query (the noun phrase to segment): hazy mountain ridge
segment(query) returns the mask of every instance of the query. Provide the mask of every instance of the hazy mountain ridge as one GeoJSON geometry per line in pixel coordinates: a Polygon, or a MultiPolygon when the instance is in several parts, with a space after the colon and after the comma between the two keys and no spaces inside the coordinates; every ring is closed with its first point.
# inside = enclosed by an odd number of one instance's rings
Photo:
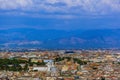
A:
{"type": "Polygon", "coordinates": [[[30,29],[25,29],[21,28],[19,29],[14,29],[4,30],[0,30],[0,37],[1,35],[0,42],[0,46],[3,47],[12,47],[16,48],[17,47],[29,47],[46,48],[52,49],[63,48],[67,49],[71,48],[120,48],[120,36],[119,38],[120,33],[120,29],[112,29],[96,30],[80,30],[72,31],[56,30],[46,30],[30,29]]]}

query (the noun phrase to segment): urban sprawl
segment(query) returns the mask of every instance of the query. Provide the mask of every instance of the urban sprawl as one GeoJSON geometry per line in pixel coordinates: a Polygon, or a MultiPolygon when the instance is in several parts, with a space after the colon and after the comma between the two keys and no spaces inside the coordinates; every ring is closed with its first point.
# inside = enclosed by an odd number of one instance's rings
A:
{"type": "Polygon", "coordinates": [[[24,52],[18,51],[1,51],[0,54],[0,80],[120,80],[120,53],[119,51],[107,50],[56,50],[52,51],[42,50],[40,51],[22,51],[24,52]]]}

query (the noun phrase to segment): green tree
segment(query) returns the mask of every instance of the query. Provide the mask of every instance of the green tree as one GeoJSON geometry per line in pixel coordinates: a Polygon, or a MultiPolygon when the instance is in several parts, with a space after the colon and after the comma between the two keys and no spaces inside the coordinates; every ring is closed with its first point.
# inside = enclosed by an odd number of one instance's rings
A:
{"type": "Polygon", "coordinates": [[[24,67],[24,71],[28,71],[29,70],[27,62],[24,67]]]}

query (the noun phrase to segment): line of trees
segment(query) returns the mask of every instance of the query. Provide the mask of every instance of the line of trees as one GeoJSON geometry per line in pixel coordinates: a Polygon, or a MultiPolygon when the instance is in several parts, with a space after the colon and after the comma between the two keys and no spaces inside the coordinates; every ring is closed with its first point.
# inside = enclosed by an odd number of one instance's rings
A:
{"type": "Polygon", "coordinates": [[[76,62],[81,65],[87,64],[87,61],[83,61],[77,58],[65,57],[57,57],[59,58],[55,58],[55,62],[63,61],[63,60],[67,59],[67,61],[70,61],[72,58],[74,62],[76,62]]]}
{"type": "Polygon", "coordinates": [[[13,71],[28,71],[29,70],[29,66],[33,66],[34,64],[39,65],[45,65],[45,63],[43,62],[37,62],[35,63],[31,62],[30,58],[27,62],[27,60],[16,59],[14,58],[12,59],[0,59],[0,70],[13,71]],[[24,64],[24,66],[21,65],[24,64]]]}

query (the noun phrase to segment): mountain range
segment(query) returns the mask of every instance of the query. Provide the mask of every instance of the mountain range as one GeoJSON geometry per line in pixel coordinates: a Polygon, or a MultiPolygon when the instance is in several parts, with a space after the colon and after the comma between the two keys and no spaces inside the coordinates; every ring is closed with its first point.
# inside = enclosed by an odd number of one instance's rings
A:
{"type": "Polygon", "coordinates": [[[45,30],[35,29],[21,28],[18,28],[14,29],[10,29],[0,30],[0,48],[34,48],[51,49],[81,49],[81,48],[85,49],[90,48],[88,49],[97,48],[120,48],[120,29],[104,29],[86,30],[68,30],[70,31],[62,30],[45,30]]]}

